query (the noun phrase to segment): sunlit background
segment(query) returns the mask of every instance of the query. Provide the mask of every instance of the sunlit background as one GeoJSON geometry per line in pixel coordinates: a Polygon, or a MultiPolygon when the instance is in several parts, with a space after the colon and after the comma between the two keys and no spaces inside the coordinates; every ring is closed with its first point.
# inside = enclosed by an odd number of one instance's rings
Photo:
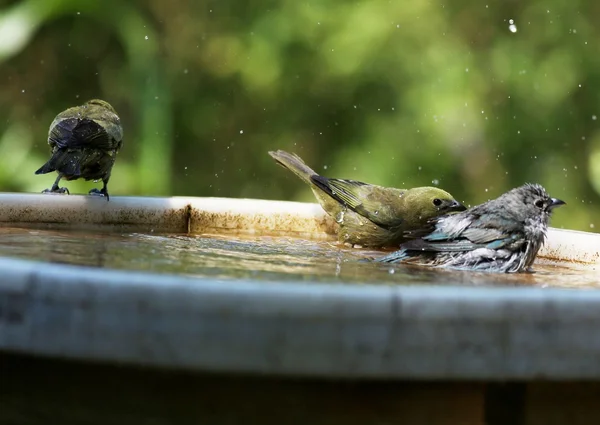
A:
{"type": "MultiPolygon", "coordinates": [[[[396,187],[439,185],[469,205],[480,203],[524,182],[538,182],[569,205],[556,211],[553,226],[592,231],[600,229],[600,33],[596,17],[600,15],[600,3],[593,1],[471,1],[305,0],[207,1],[42,0],[0,1],[0,191],[38,192],[50,186],[56,175],[33,175],[49,156],[47,130],[56,113],[94,97],[109,100],[121,117],[126,136],[109,184],[111,195],[179,195],[314,200],[307,186],[268,157],[267,150],[282,149],[298,152],[314,170],[327,176],[349,178],[396,187]]],[[[87,193],[94,182],[66,182],[72,193],[87,193]]]]}

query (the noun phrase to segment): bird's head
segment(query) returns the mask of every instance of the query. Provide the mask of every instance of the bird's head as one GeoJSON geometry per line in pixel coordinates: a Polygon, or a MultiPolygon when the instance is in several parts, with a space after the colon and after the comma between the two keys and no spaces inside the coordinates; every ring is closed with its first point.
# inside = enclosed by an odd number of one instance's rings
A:
{"type": "Polygon", "coordinates": [[[510,211],[513,216],[518,220],[524,222],[526,226],[531,226],[534,231],[540,226],[546,227],[550,216],[553,209],[566,203],[559,199],[550,197],[546,191],[541,185],[528,183],[522,186],[515,188],[498,198],[503,204],[506,211],[510,211]]]}
{"type": "Polygon", "coordinates": [[[422,222],[426,222],[430,219],[442,215],[455,212],[465,211],[466,207],[455,199],[451,194],[441,189],[434,187],[419,187],[410,189],[403,195],[404,196],[408,214],[415,214],[422,222]]]}
{"type": "Polygon", "coordinates": [[[87,107],[88,106],[95,106],[104,108],[116,114],[116,112],[114,108],[107,102],[103,100],[99,99],[92,99],[86,102],[87,107]]]}

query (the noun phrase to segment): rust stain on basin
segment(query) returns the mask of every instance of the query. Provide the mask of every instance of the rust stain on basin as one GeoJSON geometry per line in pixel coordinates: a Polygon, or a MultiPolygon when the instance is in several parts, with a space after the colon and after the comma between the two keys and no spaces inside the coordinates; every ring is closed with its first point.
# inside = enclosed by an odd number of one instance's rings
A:
{"type": "Polygon", "coordinates": [[[74,195],[1,194],[0,199],[0,225],[55,228],[119,230],[169,232],[186,232],[189,219],[188,209],[184,203],[163,198],[146,198],[112,197],[110,203],[102,198],[74,195]]]}
{"type": "Polygon", "coordinates": [[[235,201],[219,198],[208,198],[204,200],[192,200],[191,205],[189,232],[193,234],[219,233],[234,234],[253,234],[283,236],[288,235],[308,237],[315,239],[334,239],[337,232],[337,223],[323,211],[318,204],[313,204],[241,199],[235,201]]]}
{"type": "Polygon", "coordinates": [[[547,240],[537,256],[555,261],[566,262],[576,264],[600,264],[600,235],[592,233],[562,229],[549,228],[547,240]]]}

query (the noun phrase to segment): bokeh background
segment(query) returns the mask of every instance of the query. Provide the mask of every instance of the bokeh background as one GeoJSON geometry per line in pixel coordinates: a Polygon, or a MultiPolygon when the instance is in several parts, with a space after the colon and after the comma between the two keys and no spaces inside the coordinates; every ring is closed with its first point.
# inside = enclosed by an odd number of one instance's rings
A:
{"type": "MultiPolygon", "coordinates": [[[[266,151],[279,148],[297,152],[320,174],[400,187],[438,184],[469,205],[480,203],[524,182],[538,182],[569,205],[555,212],[553,226],[592,231],[600,229],[600,26],[600,3],[592,0],[496,1],[283,0],[149,1],[99,0],[0,0],[0,191],[38,192],[50,186],[55,175],[35,176],[34,171],[50,156],[46,140],[49,125],[57,112],[99,96],[113,104],[122,120],[126,137],[109,186],[111,195],[179,195],[314,200],[307,186],[272,161],[266,151]]],[[[71,192],[88,192],[93,182],[68,182],[71,192]]]]}

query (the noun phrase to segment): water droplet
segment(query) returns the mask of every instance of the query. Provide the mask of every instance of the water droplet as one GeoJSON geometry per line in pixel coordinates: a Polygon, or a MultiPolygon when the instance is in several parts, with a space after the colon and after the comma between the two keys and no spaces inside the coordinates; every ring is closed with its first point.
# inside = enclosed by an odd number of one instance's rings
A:
{"type": "Polygon", "coordinates": [[[336,217],[336,222],[340,224],[342,224],[344,219],[344,211],[341,211],[336,217]]]}
{"type": "Polygon", "coordinates": [[[440,184],[438,183],[440,183],[438,179],[433,179],[432,181],[432,185],[433,184],[436,186],[440,184]]]}
{"type": "Polygon", "coordinates": [[[389,269],[388,272],[390,274],[394,274],[395,273],[395,269],[389,269]]]}
{"type": "Polygon", "coordinates": [[[377,210],[373,212],[375,213],[373,214],[378,215],[379,213],[379,211],[377,210]]]}
{"type": "Polygon", "coordinates": [[[596,226],[592,223],[590,223],[589,227],[592,229],[596,228],[594,227],[596,226]]]}
{"type": "Polygon", "coordinates": [[[596,115],[592,115],[592,120],[597,120],[597,116],[596,115]]]}
{"type": "Polygon", "coordinates": [[[242,134],[245,132],[242,130],[241,129],[239,133],[242,134]]]}
{"type": "Polygon", "coordinates": [[[509,19],[509,29],[512,33],[516,33],[517,32],[517,28],[515,24],[513,19],[509,19]]]}
{"type": "Polygon", "coordinates": [[[146,40],[150,39],[149,38],[146,34],[145,39],[146,40]]]}

